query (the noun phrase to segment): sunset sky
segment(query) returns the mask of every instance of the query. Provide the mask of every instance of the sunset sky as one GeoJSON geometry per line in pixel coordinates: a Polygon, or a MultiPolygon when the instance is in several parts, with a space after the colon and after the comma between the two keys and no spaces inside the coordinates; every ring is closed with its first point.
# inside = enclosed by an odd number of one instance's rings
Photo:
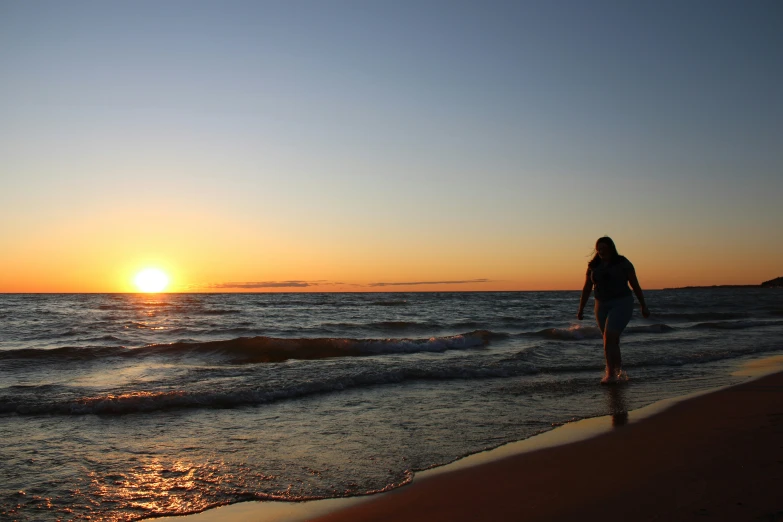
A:
{"type": "Polygon", "coordinates": [[[383,291],[578,289],[596,237],[609,234],[634,264],[643,288],[712,284],[754,284],[783,275],[783,3],[774,0],[745,2],[373,1],[17,1],[0,2],[0,292],[135,292],[134,277],[144,268],[158,268],[170,277],[169,291],[383,291]]]}

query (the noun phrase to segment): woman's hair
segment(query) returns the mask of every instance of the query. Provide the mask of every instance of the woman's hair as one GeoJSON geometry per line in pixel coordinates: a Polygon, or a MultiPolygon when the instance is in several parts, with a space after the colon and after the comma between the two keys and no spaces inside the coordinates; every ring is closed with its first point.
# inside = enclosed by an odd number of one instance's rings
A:
{"type": "Polygon", "coordinates": [[[607,236],[599,238],[596,242],[596,250],[591,260],[589,261],[588,266],[591,268],[593,268],[599,264],[601,260],[597,252],[597,248],[598,244],[602,243],[608,246],[613,255],[612,258],[612,263],[620,261],[621,257],[612,239],[607,236]]]}

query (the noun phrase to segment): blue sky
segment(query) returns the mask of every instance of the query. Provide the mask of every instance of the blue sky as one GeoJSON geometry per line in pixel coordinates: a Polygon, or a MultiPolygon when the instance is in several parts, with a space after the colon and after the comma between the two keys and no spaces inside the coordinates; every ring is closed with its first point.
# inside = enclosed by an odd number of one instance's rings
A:
{"type": "MultiPolygon", "coordinates": [[[[87,223],[107,219],[138,243],[140,250],[152,251],[183,227],[177,215],[198,213],[204,221],[233,223],[234,257],[273,251],[277,267],[255,277],[303,278],[278,267],[293,255],[322,256],[339,265],[340,251],[378,267],[375,280],[414,277],[430,280],[439,272],[438,255],[453,255],[457,279],[530,280],[512,273],[529,256],[537,263],[550,262],[542,249],[561,260],[581,255],[599,235],[608,234],[647,259],[668,248],[682,252],[693,275],[707,259],[726,258],[706,271],[722,283],[776,276],[783,267],[783,246],[771,240],[783,224],[778,198],[783,186],[783,5],[778,2],[340,2],[336,1],[238,2],[5,2],[0,5],[0,156],[0,219],[16,225],[0,232],[0,247],[16,251],[4,273],[24,272],[24,245],[51,242],[52,225],[65,221],[84,238],[102,239],[87,223]],[[381,260],[396,254],[406,266],[404,274],[381,260]],[[738,248],[759,260],[740,267],[738,248]],[[292,251],[293,239],[309,248],[292,251]]],[[[665,267],[649,261],[649,268],[664,285],[665,267]]]]}

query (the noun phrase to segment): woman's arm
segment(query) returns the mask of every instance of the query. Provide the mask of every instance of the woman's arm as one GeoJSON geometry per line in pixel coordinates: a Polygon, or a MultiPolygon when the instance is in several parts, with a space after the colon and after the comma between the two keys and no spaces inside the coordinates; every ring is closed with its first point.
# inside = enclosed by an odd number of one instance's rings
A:
{"type": "Polygon", "coordinates": [[[628,274],[629,282],[641,306],[641,310],[643,317],[647,318],[650,314],[647,308],[642,290],[634,270],[630,270],[628,274]]]}
{"type": "Polygon", "coordinates": [[[583,320],[583,311],[586,305],[593,288],[590,271],[588,270],[586,277],[585,283],[582,290],[577,317],[579,320],[583,320]]]}

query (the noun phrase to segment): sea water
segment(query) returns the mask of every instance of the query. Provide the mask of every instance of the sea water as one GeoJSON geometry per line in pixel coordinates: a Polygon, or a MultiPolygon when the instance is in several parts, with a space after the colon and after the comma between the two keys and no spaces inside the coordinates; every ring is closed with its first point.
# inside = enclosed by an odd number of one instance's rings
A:
{"type": "Polygon", "coordinates": [[[0,294],[0,520],[131,520],[158,515],[184,514],[243,500],[299,500],[360,495],[394,488],[409,481],[413,472],[448,463],[460,457],[534,435],[571,420],[625,412],[668,397],[737,382],[730,372],[744,361],[783,352],[783,290],[740,288],[647,291],[651,317],[643,320],[637,310],[621,340],[624,366],[631,380],[618,389],[599,385],[604,366],[600,332],[592,318],[576,321],[579,292],[300,294],[0,294]]]}

